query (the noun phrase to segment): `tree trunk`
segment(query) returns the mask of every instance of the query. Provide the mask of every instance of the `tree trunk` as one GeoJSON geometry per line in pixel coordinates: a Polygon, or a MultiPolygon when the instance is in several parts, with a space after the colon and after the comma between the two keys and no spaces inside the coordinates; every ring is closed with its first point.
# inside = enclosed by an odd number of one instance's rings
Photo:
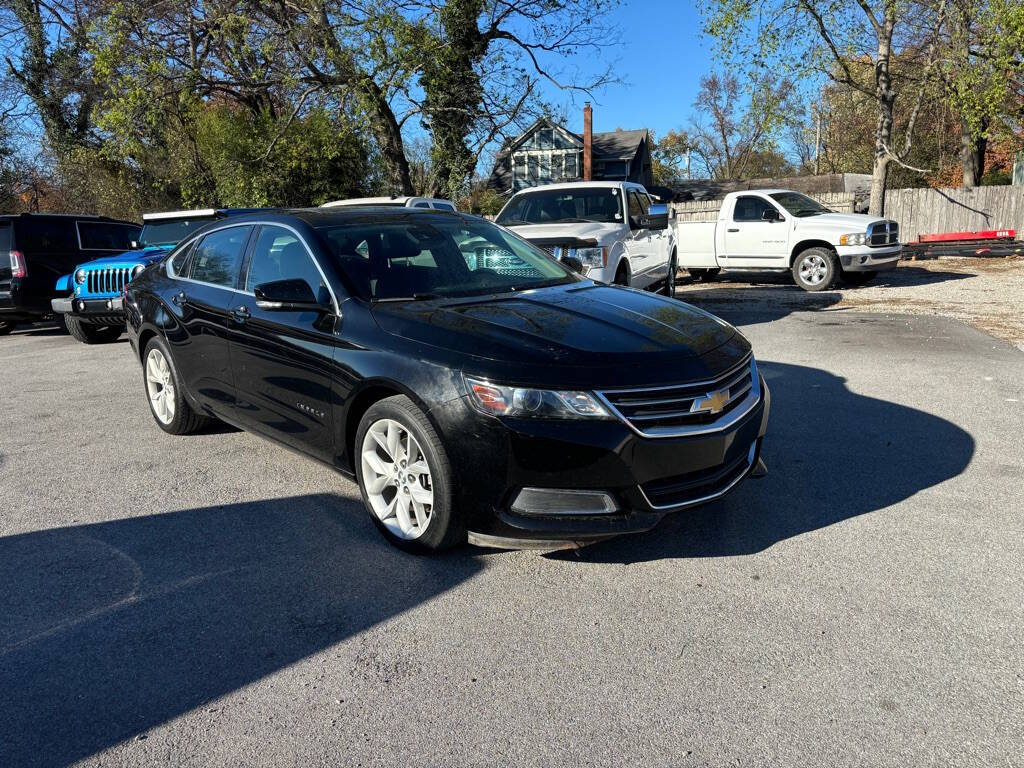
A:
{"type": "Polygon", "coordinates": [[[965,118],[961,117],[961,149],[960,154],[961,158],[963,187],[969,189],[980,185],[984,170],[985,153],[987,148],[987,140],[984,131],[978,136],[974,136],[970,124],[965,118]]]}
{"type": "Polygon", "coordinates": [[[878,107],[878,117],[875,140],[875,156],[873,166],[869,213],[875,216],[884,216],[885,195],[892,143],[894,103],[890,71],[891,43],[895,19],[888,16],[878,28],[878,44],[875,68],[876,92],[878,107]]]}
{"type": "Polygon", "coordinates": [[[409,163],[406,155],[400,126],[383,92],[377,84],[372,82],[364,85],[364,91],[371,108],[370,113],[371,124],[375,139],[389,169],[391,193],[402,195],[415,195],[412,183],[409,163]]]}

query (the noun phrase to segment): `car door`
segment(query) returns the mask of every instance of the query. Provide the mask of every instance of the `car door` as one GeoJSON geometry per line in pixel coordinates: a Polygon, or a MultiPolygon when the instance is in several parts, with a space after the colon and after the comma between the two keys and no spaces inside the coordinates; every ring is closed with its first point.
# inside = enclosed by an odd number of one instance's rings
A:
{"type": "Polygon", "coordinates": [[[175,274],[165,303],[177,321],[166,333],[176,366],[188,390],[204,405],[233,418],[235,391],[231,368],[228,339],[229,309],[240,295],[237,286],[245,249],[253,230],[252,225],[238,225],[216,230],[198,240],[179,267],[181,274],[175,274]]]}
{"type": "Polygon", "coordinates": [[[289,279],[303,279],[326,304],[337,308],[335,299],[310,249],[295,230],[278,224],[262,224],[255,236],[243,277],[242,292],[235,295],[230,311],[231,360],[237,395],[236,416],[247,426],[324,460],[331,461],[334,455],[330,374],[335,342],[334,327],[335,315],[328,312],[267,310],[257,306],[253,292],[260,284],[289,279]]]}
{"type": "Polygon", "coordinates": [[[777,207],[765,198],[757,195],[742,195],[736,198],[731,219],[726,222],[725,245],[723,266],[734,267],[761,267],[776,266],[779,261],[785,262],[788,258],[789,224],[777,207]],[[766,220],[766,215],[772,218],[766,220]]]}
{"type": "Polygon", "coordinates": [[[638,287],[645,287],[657,279],[656,272],[659,265],[654,241],[651,230],[646,227],[646,217],[650,206],[649,199],[637,190],[630,188],[627,193],[628,217],[630,232],[625,244],[631,271],[631,284],[638,287]]]}

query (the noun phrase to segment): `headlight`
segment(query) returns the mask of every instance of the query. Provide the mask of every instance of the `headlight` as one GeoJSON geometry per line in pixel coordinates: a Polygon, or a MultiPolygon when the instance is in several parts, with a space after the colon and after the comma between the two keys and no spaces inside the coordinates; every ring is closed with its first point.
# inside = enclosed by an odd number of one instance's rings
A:
{"type": "Polygon", "coordinates": [[[867,237],[866,233],[862,232],[858,233],[845,234],[840,236],[840,245],[849,246],[864,245],[867,241],[867,237]]]}
{"type": "Polygon", "coordinates": [[[74,278],[76,283],[80,284],[84,284],[86,282],[87,276],[85,269],[80,269],[75,272],[74,278]]]}
{"type": "Polygon", "coordinates": [[[488,415],[564,419],[595,418],[612,418],[609,413],[593,394],[583,391],[558,391],[511,387],[466,377],[466,383],[472,405],[478,410],[488,415]]]}
{"type": "Polygon", "coordinates": [[[133,269],[131,273],[131,278],[134,279],[145,269],[145,265],[140,264],[133,269]]]}
{"type": "Polygon", "coordinates": [[[589,247],[587,248],[568,248],[568,255],[579,259],[585,267],[603,267],[607,265],[607,249],[603,247],[589,247]]]}

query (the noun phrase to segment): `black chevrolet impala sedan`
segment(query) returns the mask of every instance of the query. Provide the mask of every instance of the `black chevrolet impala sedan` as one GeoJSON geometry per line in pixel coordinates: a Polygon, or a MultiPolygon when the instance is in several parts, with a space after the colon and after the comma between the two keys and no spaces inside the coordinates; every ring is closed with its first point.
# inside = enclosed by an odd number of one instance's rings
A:
{"type": "Polygon", "coordinates": [[[386,208],[330,209],[259,212],[209,224],[127,285],[124,302],[131,344],[142,365],[144,388],[157,426],[172,434],[189,433],[215,418],[271,438],[356,478],[369,516],[389,541],[413,551],[435,551],[462,541],[495,546],[567,547],[652,528],[664,515],[721,497],[757,468],[769,410],[769,394],[746,339],[729,324],[680,301],[588,280],[533,245],[478,217],[440,211],[386,208]]]}

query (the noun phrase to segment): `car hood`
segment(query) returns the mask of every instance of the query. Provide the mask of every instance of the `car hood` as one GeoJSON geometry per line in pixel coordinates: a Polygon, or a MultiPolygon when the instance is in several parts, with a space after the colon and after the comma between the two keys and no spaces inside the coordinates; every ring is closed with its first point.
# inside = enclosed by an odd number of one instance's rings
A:
{"type": "Polygon", "coordinates": [[[580,239],[585,240],[592,239],[600,243],[606,239],[615,237],[622,230],[622,224],[586,222],[588,223],[560,223],[529,225],[517,225],[509,227],[514,233],[523,238],[532,241],[557,240],[561,239],[568,240],[580,239]]]}
{"type": "Polygon", "coordinates": [[[718,372],[720,362],[707,355],[724,347],[731,347],[724,355],[730,364],[750,351],[747,342],[727,323],[686,303],[648,293],[584,281],[562,286],[492,296],[463,299],[378,303],[371,309],[378,326],[391,334],[450,353],[444,363],[455,367],[472,368],[472,359],[493,361],[506,370],[506,379],[526,383],[535,379],[568,381],[573,375],[560,376],[558,369],[588,369],[602,376],[602,384],[654,380],[684,380],[718,372]]]}
{"type": "Polygon", "coordinates": [[[148,264],[160,259],[170,251],[175,246],[155,246],[125,252],[117,255],[97,259],[82,264],[77,268],[106,268],[116,266],[125,266],[139,264],[148,264]]]}
{"type": "Polygon", "coordinates": [[[803,228],[822,229],[839,233],[851,233],[866,232],[868,226],[872,223],[886,221],[877,217],[864,214],[830,213],[796,219],[796,230],[803,228]]]}

